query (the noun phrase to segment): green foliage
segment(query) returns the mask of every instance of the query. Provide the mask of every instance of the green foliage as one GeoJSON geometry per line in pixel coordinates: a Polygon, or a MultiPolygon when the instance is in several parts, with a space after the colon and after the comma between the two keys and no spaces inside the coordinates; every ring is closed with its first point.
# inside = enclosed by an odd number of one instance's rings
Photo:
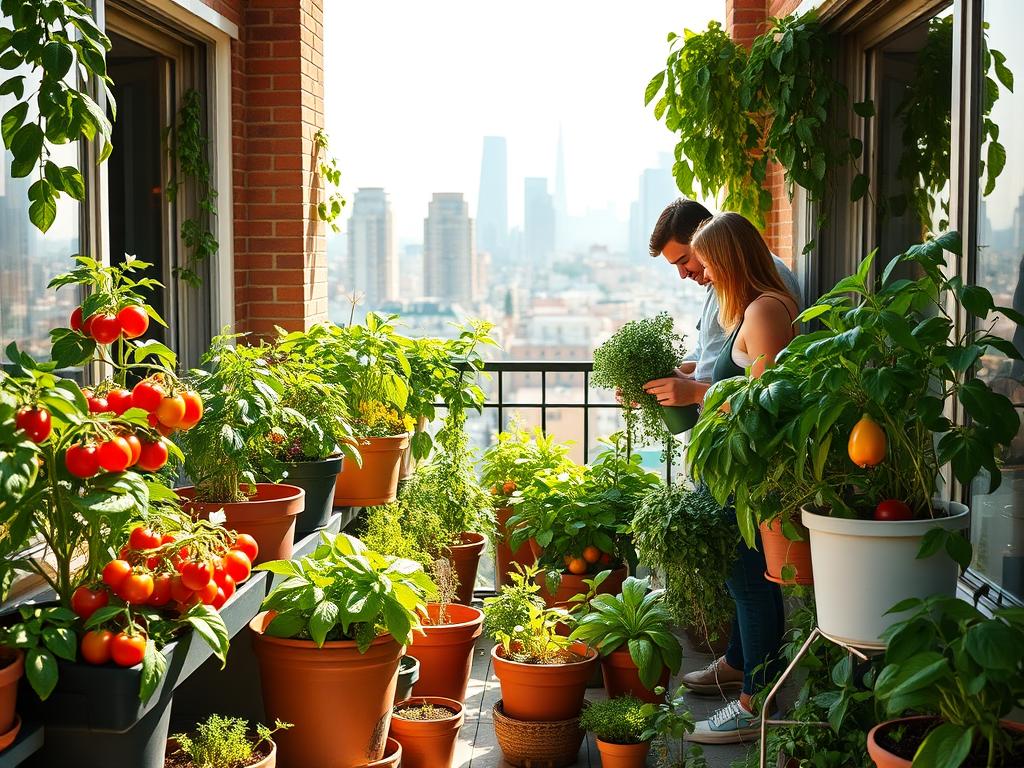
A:
{"type": "Polygon", "coordinates": [[[724,582],[731,569],[739,539],[738,529],[704,485],[693,489],[680,485],[662,485],[652,489],[638,506],[632,522],[633,539],[641,564],[665,578],[665,602],[678,624],[691,628],[709,644],[717,639],[719,630],[729,625],[735,608],[724,582]]]}
{"type": "Polygon", "coordinates": [[[217,192],[213,182],[211,166],[207,158],[207,149],[210,141],[203,131],[202,108],[202,96],[194,89],[189,89],[183,94],[176,124],[165,129],[165,139],[173,174],[166,187],[167,199],[174,204],[184,186],[189,192],[189,205],[194,205],[196,210],[181,222],[180,235],[187,252],[185,265],[174,267],[174,275],[193,286],[202,284],[198,270],[201,263],[218,253],[219,245],[211,230],[217,214],[216,200],[217,192]]]}
{"type": "Polygon", "coordinates": [[[13,26],[0,28],[0,69],[24,71],[0,82],[0,95],[12,95],[18,102],[0,118],[0,136],[12,156],[11,175],[15,178],[27,177],[36,172],[39,178],[28,189],[30,221],[42,232],[47,232],[57,217],[57,201],[62,194],[80,202],[85,200],[85,183],[81,172],[73,166],[58,166],[51,158],[51,146],[67,144],[83,139],[90,142],[99,139],[99,163],[111,154],[111,121],[96,100],[101,94],[113,114],[116,110],[106,66],[106,55],[111,42],[97,25],[88,6],[75,0],[1,0],[0,12],[13,26]],[[34,74],[39,76],[38,87],[26,94],[26,85],[34,82],[34,74]]]}
{"type": "Polygon", "coordinates": [[[641,736],[649,727],[651,716],[643,711],[643,702],[633,696],[625,696],[591,702],[582,711],[580,717],[580,728],[593,734],[601,741],[618,744],[634,744],[642,742],[641,736]]]}
{"type": "Polygon", "coordinates": [[[989,291],[945,276],[946,250],[959,254],[959,236],[952,231],[914,247],[892,260],[880,278],[870,279],[873,253],[864,260],[855,275],[845,278],[800,316],[801,321],[819,320],[822,330],[799,336],[778,356],[776,364],[757,379],[739,377],[721,382],[710,390],[689,446],[690,465],[722,504],[733,493],[741,534],[752,544],[757,522],[781,518],[785,535],[799,539],[788,518],[803,505],[811,504],[842,517],[870,517],[879,501],[892,498],[906,501],[917,517],[929,517],[942,470],[947,464],[958,481],[968,487],[984,468],[989,477],[989,493],[1002,482],[995,454],[1017,434],[1020,419],[1011,402],[972,374],[988,345],[1017,360],[1022,357],[1013,344],[991,333],[991,325],[979,323],[978,329],[955,327],[952,320],[961,310],[978,321],[994,322],[990,316],[997,313],[1016,323],[1024,320],[1013,308],[997,307],[989,291]],[[851,427],[867,412],[887,434],[888,452],[878,467],[855,467],[846,450],[851,427]],[[893,280],[892,273],[899,264],[912,264],[921,276],[915,280],[893,280]],[[943,413],[955,403],[970,420],[954,425],[943,413]]]}
{"type": "Polygon", "coordinates": [[[668,435],[657,399],[643,390],[644,384],[654,379],[670,376],[681,363],[685,354],[682,337],[674,331],[672,317],[663,311],[654,317],[628,322],[594,351],[594,366],[591,381],[594,386],[616,390],[623,405],[623,414],[630,439],[635,442],[645,439],[653,443],[665,440],[668,435]]]}
{"type": "MultiPolygon", "coordinates": [[[[686,749],[684,742],[685,737],[695,730],[695,721],[685,702],[684,695],[688,689],[681,687],[666,701],[657,704],[647,703],[642,706],[642,715],[649,718],[649,726],[641,735],[641,741],[656,739],[654,751],[657,757],[658,768],[708,768],[700,745],[691,745],[686,749]]],[[[660,686],[656,692],[662,692],[660,686]]]]}
{"type": "Polygon", "coordinates": [[[328,155],[329,143],[329,137],[323,129],[318,129],[314,136],[315,154],[318,173],[325,185],[326,197],[317,203],[317,214],[320,220],[328,224],[335,233],[340,232],[340,227],[337,222],[343,208],[347,202],[340,191],[341,177],[341,172],[336,159],[328,155]]]}
{"type": "Polygon", "coordinates": [[[343,328],[327,324],[321,325],[323,350],[327,358],[324,362],[332,367],[332,379],[338,381],[348,381],[357,436],[363,437],[395,435],[411,431],[412,419],[405,414],[410,393],[409,380],[411,369],[401,337],[396,332],[395,323],[397,315],[386,316],[371,312],[366,314],[365,325],[351,324],[343,328]]]}
{"type": "Polygon", "coordinates": [[[512,483],[512,493],[529,485],[542,473],[552,473],[556,475],[570,470],[573,464],[568,455],[570,444],[557,442],[552,435],[547,435],[538,427],[531,431],[521,426],[518,421],[514,421],[507,430],[498,434],[496,441],[484,451],[480,465],[482,485],[496,497],[496,503],[506,503],[511,494],[505,492],[505,484],[512,483]]]}
{"type": "Polygon", "coordinates": [[[484,631],[488,637],[497,642],[504,636],[512,636],[517,626],[524,626],[529,619],[531,606],[543,609],[544,603],[538,594],[540,587],[535,578],[538,570],[534,567],[527,567],[515,561],[512,565],[513,570],[510,574],[511,583],[504,585],[497,595],[485,598],[483,602],[484,620],[484,631]]]}
{"type": "Polygon", "coordinates": [[[570,624],[571,620],[566,610],[559,608],[549,608],[534,602],[528,602],[526,606],[526,619],[508,631],[503,630],[495,632],[495,638],[502,646],[505,658],[522,663],[539,664],[558,664],[571,663],[579,660],[576,654],[569,649],[573,642],[565,635],[559,632],[559,628],[570,624]]]}
{"type": "Polygon", "coordinates": [[[582,640],[596,649],[605,657],[625,645],[637,669],[642,684],[652,691],[665,667],[674,675],[678,672],[682,659],[682,652],[679,642],[672,633],[672,616],[664,604],[664,593],[660,590],[649,592],[648,580],[628,576],[619,595],[597,594],[590,601],[590,611],[581,618],[571,635],[572,639],[582,640]]]}
{"type": "Polygon", "coordinates": [[[58,658],[71,662],[76,661],[78,641],[73,628],[78,618],[74,612],[64,607],[41,607],[33,605],[21,605],[18,609],[21,621],[11,626],[0,629],[0,646],[22,650],[25,654],[24,666],[26,679],[41,700],[46,700],[56,686],[58,679],[58,658]]]}
{"type": "Polygon", "coordinates": [[[270,592],[263,602],[262,610],[277,612],[265,630],[270,636],[311,640],[319,647],[327,640],[355,640],[360,652],[364,652],[378,635],[386,633],[403,645],[412,643],[413,631],[420,628],[419,614],[426,612],[426,602],[434,596],[436,588],[419,563],[379,554],[370,550],[358,539],[343,533],[335,534],[321,533],[321,542],[312,555],[296,560],[278,560],[258,565],[257,569],[289,577],[270,592]]]}
{"type": "Polygon", "coordinates": [[[887,641],[886,665],[878,677],[874,692],[890,717],[897,717],[908,711],[938,716],[942,722],[922,741],[913,760],[916,767],[935,766],[958,768],[971,755],[988,766],[1007,765],[1018,762],[1024,751],[1024,742],[1018,734],[1003,730],[998,721],[1007,717],[1024,697],[1024,675],[1020,672],[1024,657],[1024,611],[1018,608],[1001,609],[989,619],[968,603],[952,597],[936,596],[923,600],[911,599],[894,606],[890,612],[913,611],[908,617],[888,629],[883,638],[887,641]]]}
{"type": "Polygon", "coordinates": [[[194,733],[178,733],[171,736],[178,743],[178,752],[188,757],[194,768],[247,768],[259,758],[257,750],[261,744],[268,743],[274,733],[293,726],[277,720],[273,729],[258,723],[255,740],[250,735],[249,723],[244,719],[213,714],[197,725],[194,733]]]}

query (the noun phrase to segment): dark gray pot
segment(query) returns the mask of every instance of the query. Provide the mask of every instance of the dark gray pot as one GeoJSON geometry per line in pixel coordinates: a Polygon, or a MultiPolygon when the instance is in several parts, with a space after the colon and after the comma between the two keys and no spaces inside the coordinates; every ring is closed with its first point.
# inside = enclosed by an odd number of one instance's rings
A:
{"type": "Polygon", "coordinates": [[[296,537],[323,529],[327,524],[333,511],[333,501],[336,481],[342,467],[342,457],[338,456],[319,461],[286,463],[288,474],[286,483],[302,488],[305,492],[305,509],[296,519],[296,537]]]}
{"type": "Polygon", "coordinates": [[[394,700],[396,704],[411,697],[414,685],[418,681],[419,675],[420,665],[418,660],[411,656],[407,655],[401,657],[397,685],[394,700]]]}

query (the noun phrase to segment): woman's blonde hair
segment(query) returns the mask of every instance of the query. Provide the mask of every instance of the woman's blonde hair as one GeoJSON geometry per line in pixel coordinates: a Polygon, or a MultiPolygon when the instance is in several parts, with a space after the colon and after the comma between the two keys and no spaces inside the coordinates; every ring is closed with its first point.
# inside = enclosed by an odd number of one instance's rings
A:
{"type": "Polygon", "coordinates": [[[747,306],[763,293],[776,293],[793,296],[780,276],[767,245],[757,229],[742,215],[732,212],[717,214],[702,224],[692,236],[691,247],[701,260],[713,267],[715,275],[713,286],[719,301],[719,320],[724,329],[731,330],[741,321],[747,306]]]}

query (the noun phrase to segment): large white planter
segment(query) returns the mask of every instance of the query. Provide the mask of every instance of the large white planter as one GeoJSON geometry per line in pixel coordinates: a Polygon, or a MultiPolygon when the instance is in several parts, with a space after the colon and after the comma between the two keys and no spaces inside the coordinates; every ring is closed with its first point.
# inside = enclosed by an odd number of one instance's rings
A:
{"type": "Polygon", "coordinates": [[[932,503],[937,512],[948,512],[947,516],[924,520],[898,521],[855,520],[829,517],[802,509],[802,521],[809,531],[818,626],[824,633],[855,646],[865,648],[885,648],[881,636],[888,627],[906,617],[905,613],[885,614],[892,606],[908,598],[925,598],[938,594],[954,596],[960,569],[944,550],[924,559],[916,559],[922,540],[929,530],[939,526],[953,532],[967,528],[970,522],[970,511],[963,503],[936,501],[932,503]]]}

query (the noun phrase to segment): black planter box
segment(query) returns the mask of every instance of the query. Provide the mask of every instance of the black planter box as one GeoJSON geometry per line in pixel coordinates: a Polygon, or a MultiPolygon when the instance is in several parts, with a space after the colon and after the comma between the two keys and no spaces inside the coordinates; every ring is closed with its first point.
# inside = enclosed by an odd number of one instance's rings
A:
{"type": "Polygon", "coordinates": [[[305,507],[296,520],[296,537],[302,537],[309,533],[324,529],[331,520],[336,481],[342,467],[342,457],[339,456],[320,461],[292,462],[285,464],[288,474],[285,482],[305,490],[305,507]]]}

